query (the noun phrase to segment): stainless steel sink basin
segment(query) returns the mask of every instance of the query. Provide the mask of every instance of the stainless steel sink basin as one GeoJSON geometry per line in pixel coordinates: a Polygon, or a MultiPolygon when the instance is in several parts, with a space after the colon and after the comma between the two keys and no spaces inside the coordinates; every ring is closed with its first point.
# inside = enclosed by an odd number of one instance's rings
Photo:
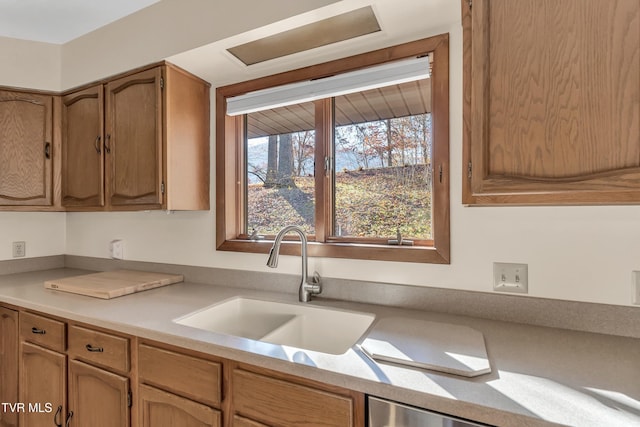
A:
{"type": "Polygon", "coordinates": [[[222,334],[237,336],[265,342],[332,354],[343,354],[356,343],[369,327],[375,318],[374,314],[334,309],[303,304],[283,303],[249,298],[237,297],[173,320],[175,323],[222,334]]]}

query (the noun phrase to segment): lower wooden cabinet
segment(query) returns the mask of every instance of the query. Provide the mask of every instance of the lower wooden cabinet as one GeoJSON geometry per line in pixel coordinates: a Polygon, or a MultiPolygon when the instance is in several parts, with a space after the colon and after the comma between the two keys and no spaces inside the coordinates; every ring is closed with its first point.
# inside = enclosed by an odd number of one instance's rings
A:
{"type": "Polygon", "coordinates": [[[237,422],[234,418],[234,426],[238,422],[240,426],[260,426],[260,423],[285,427],[295,427],[303,425],[314,425],[344,427],[364,426],[364,398],[361,394],[335,387],[315,385],[311,386],[308,381],[261,370],[257,373],[243,369],[234,369],[231,378],[231,405],[235,414],[259,422],[258,424],[248,424],[243,420],[237,422]]]}
{"type": "Polygon", "coordinates": [[[23,402],[32,406],[16,413],[0,413],[0,427],[222,427],[291,427],[306,426],[365,427],[364,394],[353,391],[161,343],[154,342],[39,314],[0,307],[0,396],[3,402],[23,402]]]}
{"type": "MultiPolygon", "coordinates": [[[[8,403],[18,403],[18,368],[19,360],[18,356],[19,352],[18,329],[18,312],[8,308],[0,307],[0,401],[8,403]]],[[[10,410],[0,410],[0,427],[16,427],[18,422],[18,413],[10,410]]]]}
{"type": "Polygon", "coordinates": [[[145,427],[216,427],[221,426],[221,412],[207,406],[179,396],[149,386],[139,385],[139,399],[141,415],[141,419],[140,426],[145,427]]]}
{"type": "Polygon", "coordinates": [[[19,414],[19,426],[24,427],[49,427],[57,425],[63,425],[66,412],[66,392],[67,388],[66,361],[66,355],[26,342],[21,342],[19,376],[20,374],[19,393],[19,402],[28,405],[38,405],[25,408],[19,414]]]}
{"type": "Polygon", "coordinates": [[[130,426],[129,399],[129,378],[112,373],[76,360],[70,360],[69,365],[69,412],[70,419],[69,426],[114,427],[126,427],[130,426]]]}

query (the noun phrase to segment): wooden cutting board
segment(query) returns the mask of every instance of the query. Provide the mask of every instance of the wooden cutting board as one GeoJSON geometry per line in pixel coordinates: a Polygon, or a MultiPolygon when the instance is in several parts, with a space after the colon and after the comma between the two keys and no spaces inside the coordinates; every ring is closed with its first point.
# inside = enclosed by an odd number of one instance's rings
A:
{"type": "Polygon", "coordinates": [[[47,281],[43,284],[45,288],[105,299],[109,299],[167,285],[184,281],[183,275],[164,274],[159,273],[129,270],[116,270],[114,271],[102,272],[47,281]]]}

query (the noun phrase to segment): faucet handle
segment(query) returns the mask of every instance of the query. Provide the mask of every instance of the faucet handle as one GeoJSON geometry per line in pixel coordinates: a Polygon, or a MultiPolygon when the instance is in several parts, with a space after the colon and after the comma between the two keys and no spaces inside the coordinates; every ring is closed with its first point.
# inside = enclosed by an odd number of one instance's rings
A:
{"type": "Polygon", "coordinates": [[[307,286],[309,286],[308,290],[312,295],[316,295],[321,293],[322,291],[322,287],[321,278],[318,272],[316,271],[315,270],[311,279],[311,283],[307,286]]]}

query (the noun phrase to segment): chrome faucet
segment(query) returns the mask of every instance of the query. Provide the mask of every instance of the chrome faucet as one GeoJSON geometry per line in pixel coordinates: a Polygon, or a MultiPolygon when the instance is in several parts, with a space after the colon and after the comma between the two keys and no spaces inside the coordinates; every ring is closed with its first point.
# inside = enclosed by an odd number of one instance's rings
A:
{"type": "Polygon", "coordinates": [[[278,233],[271,248],[267,262],[267,266],[271,268],[276,268],[277,266],[281,242],[286,234],[290,232],[295,232],[300,236],[301,244],[302,270],[302,276],[299,288],[299,302],[307,302],[311,300],[312,295],[320,294],[322,290],[320,275],[315,271],[309,284],[308,272],[307,249],[307,239],[303,230],[297,226],[286,226],[278,233]]]}

